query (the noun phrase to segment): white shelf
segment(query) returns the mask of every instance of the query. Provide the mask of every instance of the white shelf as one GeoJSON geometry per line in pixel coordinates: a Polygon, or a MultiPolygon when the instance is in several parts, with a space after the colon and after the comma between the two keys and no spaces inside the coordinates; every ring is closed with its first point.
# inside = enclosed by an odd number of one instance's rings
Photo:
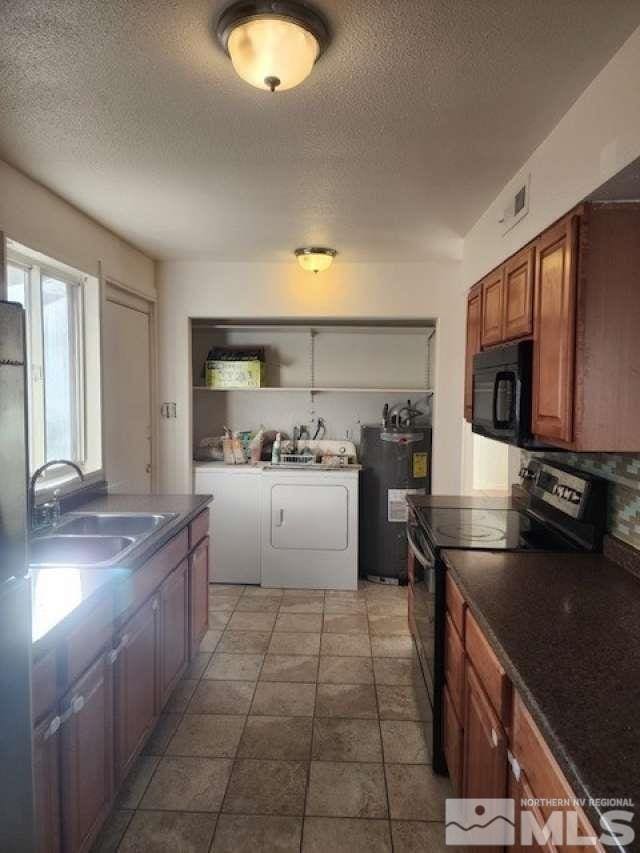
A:
{"type": "Polygon", "coordinates": [[[192,390],[200,392],[214,392],[218,393],[239,392],[290,392],[325,393],[363,393],[408,394],[431,395],[434,393],[432,389],[416,388],[361,388],[339,387],[281,387],[237,388],[213,388],[206,386],[194,386],[192,390]]]}

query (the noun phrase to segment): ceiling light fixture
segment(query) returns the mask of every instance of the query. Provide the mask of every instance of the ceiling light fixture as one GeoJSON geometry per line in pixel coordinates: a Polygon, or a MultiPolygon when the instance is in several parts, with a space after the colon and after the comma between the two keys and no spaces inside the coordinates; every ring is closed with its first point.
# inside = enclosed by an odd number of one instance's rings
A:
{"type": "Polygon", "coordinates": [[[330,267],[337,252],[335,249],[320,247],[304,247],[294,250],[299,264],[304,270],[316,273],[324,271],[330,267]]]}
{"type": "Polygon", "coordinates": [[[328,44],[329,32],[326,23],[315,11],[300,3],[287,0],[240,0],[225,10],[219,19],[216,30],[218,39],[229,56],[236,71],[241,78],[255,87],[273,92],[287,90],[300,84],[311,72],[316,61],[328,44]]]}

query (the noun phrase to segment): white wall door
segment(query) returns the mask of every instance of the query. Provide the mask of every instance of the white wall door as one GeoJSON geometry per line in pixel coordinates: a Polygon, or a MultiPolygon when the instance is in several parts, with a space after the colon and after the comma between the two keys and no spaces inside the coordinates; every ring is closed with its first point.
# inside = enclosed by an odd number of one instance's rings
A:
{"type": "Polygon", "coordinates": [[[104,321],[104,368],[105,390],[104,394],[106,470],[111,491],[123,494],[145,494],[151,491],[152,432],[151,421],[151,334],[149,313],[111,300],[107,297],[104,321]]]}

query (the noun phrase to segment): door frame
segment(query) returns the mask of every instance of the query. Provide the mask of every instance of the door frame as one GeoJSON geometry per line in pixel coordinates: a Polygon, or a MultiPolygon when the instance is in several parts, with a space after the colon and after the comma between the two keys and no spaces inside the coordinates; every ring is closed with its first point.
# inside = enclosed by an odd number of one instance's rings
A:
{"type": "Polygon", "coordinates": [[[110,276],[105,276],[104,283],[104,302],[110,302],[119,306],[145,314],[149,317],[149,358],[150,380],[150,408],[151,474],[150,489],[152,494],[156,492],[159,483],[158,468],[159,461],[158,420],[157,416],[158,354],[157,297],[130,286],[122,283],[110,276]]]}

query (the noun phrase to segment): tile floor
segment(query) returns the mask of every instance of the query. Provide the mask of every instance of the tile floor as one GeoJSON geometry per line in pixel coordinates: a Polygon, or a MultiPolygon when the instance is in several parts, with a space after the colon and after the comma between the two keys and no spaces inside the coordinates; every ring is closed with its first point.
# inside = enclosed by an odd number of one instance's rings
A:
{"type": "Polygon", "coordinates": [[[319,853],[427,853],[444,849],[444,798],[451,794],[448,781],[434,776],[430,768],[429,735],[430,708],[406,620],[406,589],[363,584],[357,592],[278,590],[222,585],[210,587],[210,628],[200,652],[176,690],[119,798],[115,809],[94,849],[95,853],[319,853]]]}

